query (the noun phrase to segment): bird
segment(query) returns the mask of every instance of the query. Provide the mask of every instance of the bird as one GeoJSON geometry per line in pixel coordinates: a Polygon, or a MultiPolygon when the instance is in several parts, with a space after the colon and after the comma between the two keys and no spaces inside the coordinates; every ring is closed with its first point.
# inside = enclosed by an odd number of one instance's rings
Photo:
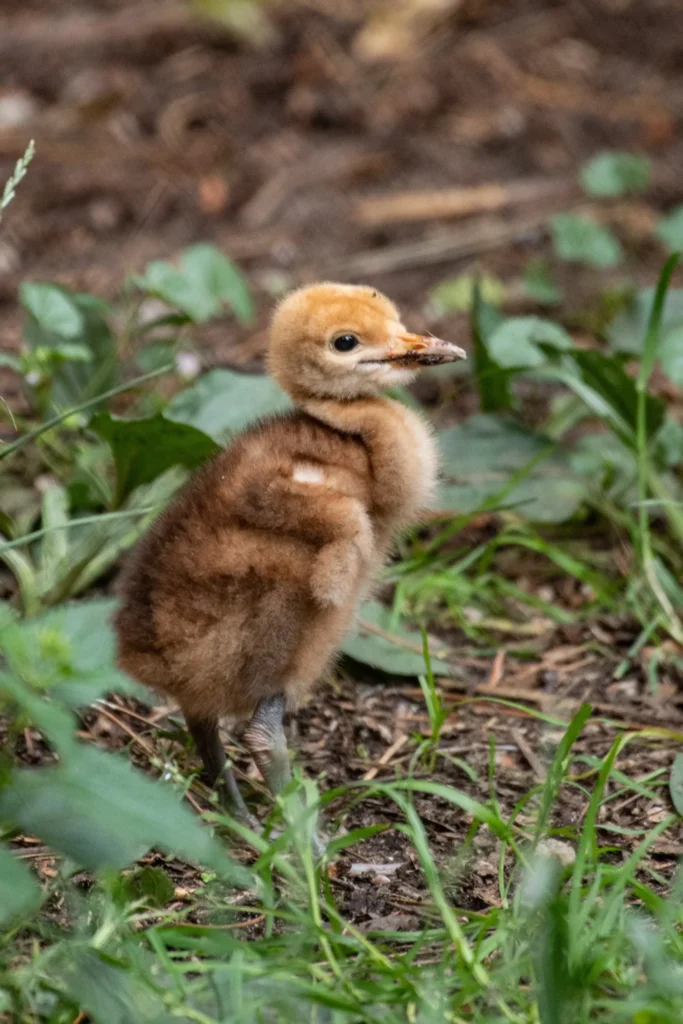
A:
{"type": "Polygon", "coordinates": [[[205,779],[216,789],[221,804],[235,817],[256,826],[237,784],[218,732],[222,718],[246,722],[243,741],[273,796],[279,795],[292,776],[283,722],[286,711],[296,711],[330,667],[402,530],[418,522],[433,505],[438,482],[438,450],[434,432],[423,415],[383,392],[411,383],[420,368],[466,358],[464,350],[440,338],[408,332],[393,301],[371,286],[323,282],[294,289],[279,302],[271,318],[266,369],[291,398],[291,410],[254,422],[194,473],[144,535],[121,573],[116,627],[120,667],[131,676],[177,701],[202,762],[205,779]]]}

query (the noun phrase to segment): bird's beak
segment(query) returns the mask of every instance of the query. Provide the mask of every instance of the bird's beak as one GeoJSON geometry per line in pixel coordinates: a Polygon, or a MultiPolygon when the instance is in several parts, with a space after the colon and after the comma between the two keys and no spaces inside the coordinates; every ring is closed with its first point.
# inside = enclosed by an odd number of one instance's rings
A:
{"type": "Polygon", "coordinates": [[[467,358],[466,352],[461,348],[450,342],[429,335],[425,336],[407,333],[401,333],[396,336],[396,341],[391,346],[390,359],[404,360],[422,365],[435,365],[467,358]]]}

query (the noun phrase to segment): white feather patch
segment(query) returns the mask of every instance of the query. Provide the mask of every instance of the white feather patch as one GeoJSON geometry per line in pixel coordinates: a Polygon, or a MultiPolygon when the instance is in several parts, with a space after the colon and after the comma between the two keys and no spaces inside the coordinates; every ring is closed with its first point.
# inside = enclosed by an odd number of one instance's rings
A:
{"type": "Polygon", "coordinates": [[[293,480],[297,482],[320,485],[325,483],[325,475],[324,471],[320,466],[310,463],[301,462],[295,464],[293,472],[293,480]]]}

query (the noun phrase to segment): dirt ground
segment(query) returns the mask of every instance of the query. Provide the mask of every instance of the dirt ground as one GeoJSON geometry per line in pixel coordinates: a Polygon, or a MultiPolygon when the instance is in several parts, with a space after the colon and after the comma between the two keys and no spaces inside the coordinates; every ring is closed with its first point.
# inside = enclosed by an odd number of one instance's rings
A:
{"type": "MultiPolygon", "coordinates": [[[[544,226],[550,213],[584,205],[575,176],[583,160],[605,147],[644,152],[653,159],[655,183],[647,198],[602,205],[602,216],[616,223],[637,277],[650,284],[662,258],[650,238],[660,211],[683,199],[683,6],[676,0],[386,0],[295,0],[263,5],[258,30],[248,41],[196,18],[187,4],[120,0],[5,0],[0,18],[0,182],[33,136],[38,150],[29,177],[3,220],[0,242],[0,349],[17,348],[20,325],[16,290],[21,279],[50,279],[107,296],[121,286],[126,274],[199,240],[212,240],[242,265],[255,289],[259,322],[250,330],[225,319],[200,335],[204,365],[258,366],[271,298],[284,286],[323,277],[365,281],[390,293],[417,327],[425,323],[425,297],[438,280],[478,264],[512,283],[529,257],[549,249],[544,226]],[[444,214],[442,190],[487,184],[498,187],[456,216],[444,214]],[[384,201],[410,192],[398,212],[384,201]]],[[[463,674],[453,697],[526,695],[529,708],[562,718],[586,698],[606,720],[681,729],[683,716],[676,679],[652,695],[645,682],[646,652],[621,681],[613,673],[634,636],[612,622],[574,635],[547,635],[528,664],[507,664],[460,650],[463,674]]],[[[411,734],[429,731],[417,684],[371,685],[348,666],[291,725],[292,741],[307,772],[325,772],[325,787],[350,779],[390,777],[412,754],[411,734]]],[[[510,809],[543,771],[545,745],[559,730],[515,709],[480,701],[455,708],[445,732],[437,775],[483,799],[488,793],[489,738],[495,736],[497,798],[510,809]],[[475,783],[456,762],[464,758],[480,779],[475,783]]],[[[340,862],[336,882],[343,911],[358,924],[390,918],[385,927],[411,928],[424,898],[402,834],[392,829],[353,851],[385,869],[362,877],[340,862]]],[[[461,886],[462,867],[453,868],[458,903],[478,910],[497,903],[494,843],[483,840],[461,886]]],[[[450,806],[417,801],[434,847],[447,864],[470,824],[450,806]]],[[[116,747],[153,732],[116,701],[109,718],[89,720],[85,731],[116,747]]],[[[634,746],[620,767],[634,777],[670,763],[673,752],[653,744],[634,746]]],[[[668,811],[638,797],[613,813],[624,828],[643,827],[668,811]]],[[[343,818],[345,829],[392,818],[391,804],[366,800],[343,818]]],[[[586,731],[578,749],[600,757],[608,748],[615,730],[598,719],[586,731]]],[[[667,873],[683,848],[669,833],[651,849],[652,871],[667,873]]],[[[458,342],[467,341],[464,319],[428,324],[458,342]]],[[[558,827],[578,824],[581,802],[568,795],[558,827]]],[[[1,393],[19,410],[23,402],[12,376],[4,375],[1,393]]],[[[582,289],[582,274],[573,271],[569,289],[582,289]]],[[[178,892],[193,879],[182,875],[178,892]]]]}

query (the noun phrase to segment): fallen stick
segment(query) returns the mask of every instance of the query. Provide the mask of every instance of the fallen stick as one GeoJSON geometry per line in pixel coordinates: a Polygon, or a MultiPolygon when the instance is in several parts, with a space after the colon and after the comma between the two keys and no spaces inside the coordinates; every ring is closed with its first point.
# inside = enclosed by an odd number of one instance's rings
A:
{"type": "Polygon", "coordinates": [[[354,206],[354,217],[361,223],[374,226],[402,221],[416,221],[447,218],[460,218],[488,212],[495,212],[509,206],[519,205],[561,196],[567,202],[575,191],[572,183],[565,180],[526,179],[507,183],[492,183],[471,187],[460,187],[441,190],[412,191],[359,199],[354,206]]]}
{"type": "Polygon", "coordinates": [[[532,237],[543,228],[548,218],[548,211],[537,212],[510,222],[487,219],[460,227],[455,231],[431,238],[392,245],[355,254],[337,266],[335,272],[350,276],[385,273],[420,266],[431,265],[469,257],[507,244],[516,243],[532,237]]]}

